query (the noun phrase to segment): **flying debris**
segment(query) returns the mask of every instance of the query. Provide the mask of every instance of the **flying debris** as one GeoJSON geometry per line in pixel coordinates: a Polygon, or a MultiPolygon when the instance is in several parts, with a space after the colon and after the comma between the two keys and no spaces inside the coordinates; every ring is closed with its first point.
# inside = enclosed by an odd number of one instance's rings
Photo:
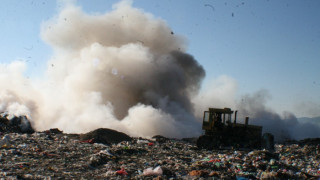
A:
{"type": "Polygon", "coordinates": [[[24,47],[25,50],[31,51],[33,49],[33,45],[30,47],[24,47]]]}
{"type": "Polygon", "coordinates": [[[215,9],[211,4],[210,4],[206,4],[203,6],[211,8],[213,12],[215,9]]]}
{"type": "Polygon", "coordinates": [[[139,42],[143,44],[144,44],[144,42],[140,40],[136,40],[139,42]]]}

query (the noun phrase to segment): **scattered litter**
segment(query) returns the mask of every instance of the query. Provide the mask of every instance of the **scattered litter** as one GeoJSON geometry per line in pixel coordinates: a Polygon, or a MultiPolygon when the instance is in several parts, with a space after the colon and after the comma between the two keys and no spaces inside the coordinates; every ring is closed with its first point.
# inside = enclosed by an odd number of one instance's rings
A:
{"type": "Polygon", "coordinates": [[[157,166],[157,167],[153,169],[154,168],[148,168],[143,171],[143,175],[146,176],[159,176],[163,174],[163,172],[160,166],[157,166]]]}
{"type": "MultiPolygon", "coordinates": [[[[51,129],[46,131],[27,134],[20,131],[15,132],[10,128],[3,128],[0,135],[0,179],[54,179],[58,177],[62,179],[173,179],[236,179],[240,180],[253,179],[320,179],[320,158],[319,154],[320,148],[320,139],[311,139],[292,143],[280,144],[275,145],[274,151],[262,150],[240,150],[224,149],[210,151],[198,149],[193,141],[165,138],[160,136],[154,137],[155,141],[139,138],[119,138],[118,133],[111,130],[93,131],[92,137],[87,136],[64,133],[58,129],[51,129]],[[94,140],[101,135],[108,143],[98,143],[94,140]]],[[[128,137],[124,134],[120,133],[124,137],[128,137]]]]}
{"type": "Polygon", "coordinates": [[[116,174],[119,175],[128,175],[128,173],[123,169],[116,171],[116,174]]]}
{"type": "Polygon", "coordinates": [[[10,146],[10,142],[11,138],[10,135],[5,135],[0,142],[0,147],[9,147],[10,146]]]}
{"type": "Polygon", "coordinates": [[[142,140],[138,139],[137,142],[137,144],[148,144],[150,142],[147,140],[142,140]]]}

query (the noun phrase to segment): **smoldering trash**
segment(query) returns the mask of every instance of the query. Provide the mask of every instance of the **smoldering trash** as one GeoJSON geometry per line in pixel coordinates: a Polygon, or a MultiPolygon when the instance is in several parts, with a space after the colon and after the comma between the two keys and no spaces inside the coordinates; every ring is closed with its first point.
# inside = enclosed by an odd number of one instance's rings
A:
{"type": "MultiPolygon", "coordinates": [[[[171,29],[165,21],[130,5],[130,1],[121,1],[109,12],[102,14],[88,15],[78,6],[67,3],[55,17],[41,24],[41,38],[54,50],[43,79],[35,82],[24,77],[25,63],[18,61],[7,64],[0,64],[0,84],[6,84],[0,87],[0,178],[9,179],[168,179],[189,179],[206,178],[229,179],[302,179],[319,178],[320,147],[317,139],[275,145],[275,151],[259,150],[205,150],[197,148],[192,137],[198,137],[201,133],[201,124],[195,114],[196,108],[193,101],[197,97],[205,73],[204,69],[193,56],[187,53],[187,40],[171,29]]],[[[234,88],[233,83],[226,88],[234,88]]]]}

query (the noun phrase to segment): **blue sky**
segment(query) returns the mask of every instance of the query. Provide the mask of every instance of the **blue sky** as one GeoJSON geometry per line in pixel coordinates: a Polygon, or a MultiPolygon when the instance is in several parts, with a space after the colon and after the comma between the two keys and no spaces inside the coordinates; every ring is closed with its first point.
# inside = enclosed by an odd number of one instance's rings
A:
{"type": "MultiPolygon", "coordinates": [[[[188,41],[188,53],[192,54],[206,70],[207,75],[204,83],[225,74],[235,79],[238,84],[238,96],[247,93],[252,93],[261,89],[267,89],[272,97],[267,104],[280,111],[286,110],[293,112],[298,116],[320,116],[320,20],[320,1],[316,0],[299,1],[295,0],[227,1],[199,0],[135,0],[132,5],[168,22],[174,33],[183,35],[188,41]]],[[[21,60],[26,62],[28,66],[26,76],[33,78],[39,77],[44,73],[47,61],[52,53],[51,48],[42,41],[40,37],[41,23],[50,19],[56,14],[61,6],[56,1],[48,0],[39,1],[35,0],[2,0],[0,6],[0,40],[0,63],[8,63],[14,60],[21,60]]],[[[90,1],[80,0],[76,2],[88,13],[97,13],[101,14],[110,11],[114,3],[119,2],[114,0],[94,0],[90,1]]]]}

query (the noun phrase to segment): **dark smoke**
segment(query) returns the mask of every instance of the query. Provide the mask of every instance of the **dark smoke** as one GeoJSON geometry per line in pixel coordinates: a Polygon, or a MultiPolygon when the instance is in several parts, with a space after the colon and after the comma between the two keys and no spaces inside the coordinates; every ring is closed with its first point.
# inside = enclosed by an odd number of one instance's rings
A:
{"type": "Polygon", "coordinates": [[[261,90],[251,95],[247,95],[243,96],[241,102],[237,106],[239,111],[242,115],[242,119],[245,116],[249,116],[251,124],[263,126],[263,131],[271,133],[275,136],[275,140],[279,142],[286,140],[292,139],[299,140],[306,138],[312,138],[320,136],[320,129],[319,127],[309,123],[300,123],[297,119],[294,114],[289,112],[285,112],[282,116],[275,112],[271,109],[267,108],[265,105],[267,101],[270,97],[269,93],[265,90],[261,90]]]}

